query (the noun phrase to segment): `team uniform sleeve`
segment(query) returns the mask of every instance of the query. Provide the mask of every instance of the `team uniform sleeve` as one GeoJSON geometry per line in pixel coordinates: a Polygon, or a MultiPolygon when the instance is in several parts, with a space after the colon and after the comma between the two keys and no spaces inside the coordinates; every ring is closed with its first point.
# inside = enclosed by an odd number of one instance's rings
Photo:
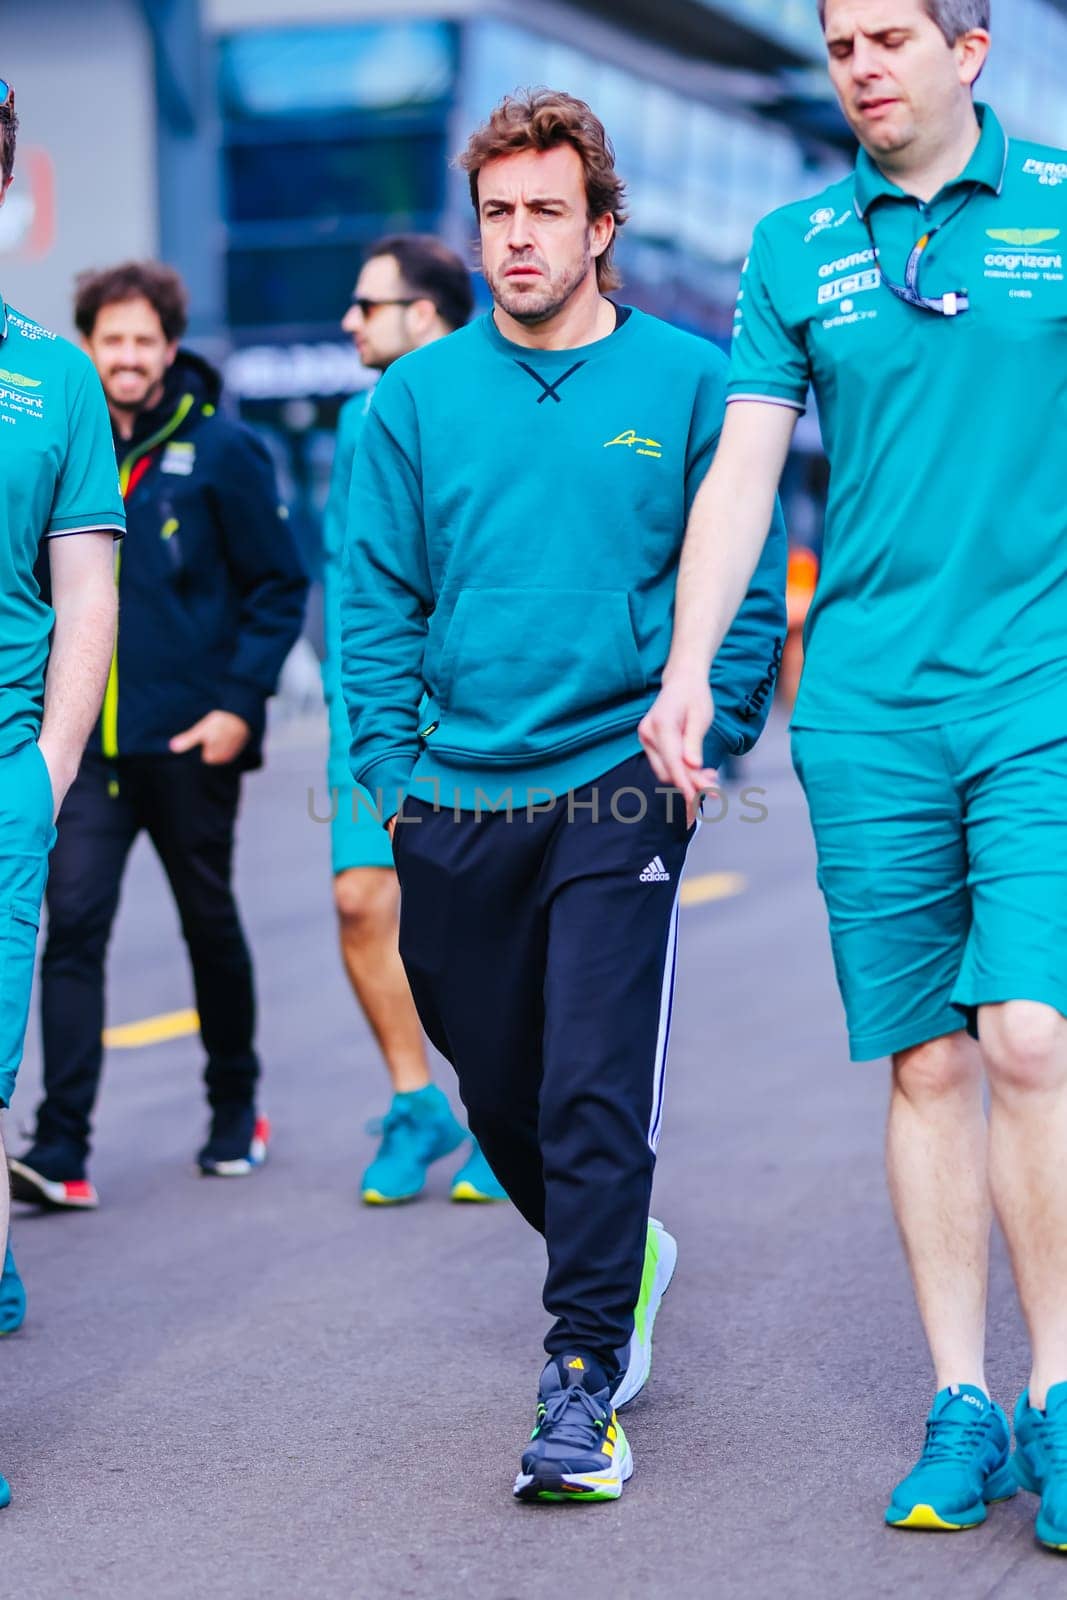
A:
{"type": "Polygon", "coordinates": [[[774,295],[772,247],[764,223],[757,228],[750,254],[742,273],[735,318],[727,403],[749,399],[787,406],[800,412],[805,411],[810,372],[808,356],[801,331],[787,322],[774,295]]]}
{"type": "MultiPolygon", "coordinates": [[[[744,600],[712,664],[710,679],[716,714],[705,740],[704,762],[715,769],[726,755],[744,755],[756,743],[768,717],[786,632],[787,536],[780,503],[776,501],[772,524],[744,600]]],[[[690,434],[686,486],[686,515],[715,454],[724,414],[724,382],[721,374],[713,371],[702,381],[690,434]]]]}
{"type": "Polygon", "coordinates": [[[125,533],[125,513],[119,485],[114,444],[105,398],[97,375],[86,358],[70,392],[67,443],[45,534],[48,538],[88,532],[110,532],[118,539],[125,533]]]}
{"type": "Polygon", "coordinates": [[[266,701],[274,691],[284,662],[302,630],[308,582],[284,508],[280,503],[273,464],[267,448],[247,428],[234,428],[227,442],[225,470],[213,483],[213,499],[226,562],[240,598],[237,633],[227,675],[220,690],[217,708],[242,717],[256,733],[263,727],[266,701]]]}
{"type": "Polygon", "coordinates": [[[428,624],[435,602],[426,551],[418,424],[413,398],[400,374],[387,373],[380,383],[363,429],[352,473],[341,598],[341,678],[351,731],[351,773],[380,801],[383,821],[399,810],[419,753],[419,710],[424,688],[423,666],[428,624]]]}
{"type": "Polygon", "coordinates": [[[323,592],[325,652],[322,667],[323,686],[329,721],[330,743],[330,784],[347,785],[351,780],[348,766],[351,737],[341,684],[340,654],[341,648],[341,593],[345,536],[353,463],[363,420],[366,397],[360,396],[353,411],[351,401],[343,408],[339,420],[328,496],[323,521],[323,592]]]}

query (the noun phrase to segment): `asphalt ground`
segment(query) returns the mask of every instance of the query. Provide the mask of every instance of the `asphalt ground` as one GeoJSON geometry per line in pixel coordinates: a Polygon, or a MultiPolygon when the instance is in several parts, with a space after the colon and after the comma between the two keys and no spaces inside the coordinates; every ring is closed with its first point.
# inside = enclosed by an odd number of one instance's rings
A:
{"type": "MultiPolygon", "coordinates": [[[[50,1216],[15,1207],[14,1241],[31,1300],[25,1329],[1,1345],[0,1461],[16,1500],[0,1517],[0,1595],[26,1600],[402,1600],[689,1599],[1051,1596],[1063,1593],[1067,1567],[1033,1544],[1031,1497],[993,1508],[985,1527],[958,1536],[891,1533],[881,1522],[888,1491],[916,1457],[932,1384],[881,1178],[885,1068],[849,1066],[802,799],[789,772],[783,728],[774,726],[741,780],[764,791],[765,821],[734,792],[726,818],[701,830],[689,873],[740,873],[744,892],[687,906],[655,1209],[680,1240],[680,1266],[658,1322],[653,1380],[626,1417],[637,1470],[621,1501],[600,1506],[520,1507],[509,1496],[541,1368],[543,1246],[510,1209],[457,1207],[446,1200],[452,1160],[435,1167],[425,1199],[392,1211],[362,1209],[355,1185],[371,1146],[362,1124],[386,1107],[384,1072],[343,980],[331,920],[327,829],[308,820],[308,786],[321,788],[321,728],[312,722],[283,729],[266,772],[248,780],[238,875],[259,971],[266,1092],[276,1136],[268,1168],[245,1182],[200,1181],[191,1168],[204,1124],[195,1038],[109,1052],[93,1173],[104,1203],[95,1215],[50,1216]]],[[[174,911],[150,851],[137,846],[110,961],[109,1021],[123,1024],[192,1004],[174,911]]],[[[1025,1380],[1025,1345],[1000,1247],[992,1280],[991,1381],[1007,1407],[1025,1380]]],[[[40,1083],[35,1022],[7,1136],[30,1117],[40,1083]]]]}

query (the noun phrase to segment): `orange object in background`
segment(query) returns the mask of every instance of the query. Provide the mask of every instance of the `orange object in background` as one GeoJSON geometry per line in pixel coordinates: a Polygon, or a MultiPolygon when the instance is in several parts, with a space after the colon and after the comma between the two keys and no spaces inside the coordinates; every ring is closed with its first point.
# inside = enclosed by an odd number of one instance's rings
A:
{"type": "Polygon", "coordinates": [[[778,695],[790,711],[795,703],[803,662],[803,629],[815,591],[819,570],[819,563],[814,553],[806,547],[795,547],[790,552],[787,571],[787,635],[778,677],[778,695]]]}

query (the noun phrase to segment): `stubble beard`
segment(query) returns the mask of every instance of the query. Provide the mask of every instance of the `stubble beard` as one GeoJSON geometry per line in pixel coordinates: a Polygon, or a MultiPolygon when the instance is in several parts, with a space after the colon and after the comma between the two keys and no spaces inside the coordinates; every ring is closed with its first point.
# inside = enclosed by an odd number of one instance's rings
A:
{"type": "Polygon", "coordinates": [[[592,254],[586,250],[580,263],[546,282],[539,283],[537,287],[523,289],[500,274],[488,275],[487,279],[494,301],[517,322],[526,326],[534,326],[549,321],[562,311],[587,279],[592,263],[592,254]]]}
{"type": "Polygon", "coordinates": [[[146,377],[145,386],[138,398],[129,398],[114,394],[109,386],[105,385],[105,392],[109,403],[115,410],[135,416],[142,411],[150,408],[163,395],[164,379],[152,381],[146,377]]]}

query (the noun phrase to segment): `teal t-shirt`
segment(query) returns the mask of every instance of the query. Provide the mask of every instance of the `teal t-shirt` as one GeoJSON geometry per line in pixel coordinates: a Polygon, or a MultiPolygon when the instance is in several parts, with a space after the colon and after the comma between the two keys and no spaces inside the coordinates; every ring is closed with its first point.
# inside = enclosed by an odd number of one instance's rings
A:
{"type": "Polygon", "coordinates": [[[41,595],[34,571],[42,539],[92,532],[124,533],[125,520],[109,416],[100,382],[88,358],[67,342],[0,302],[0,674],[0,755],[7,754],[39,734],[43,704],[44,678],[54,614],[41,595]]]}
{"type": "Polygon", "coordinates": [[[935,725],[1021,698],[1067,673],[1064,628],[1067,611],[1067,276],[1067,156],[1060,151],[1007,139],[991,109],[980,106],[981,140],[966,170],[927,204],[903,193],[861,152],[855,173],[815,198],[782,208],[761,222],[741,281],[729,389],[731,402],[750,397],[803,409],[809,384],[814,387],[831,473],[822,570],[807,625],[805,666],[794,719],[799,727],[892,729],[935,725]],[[966,289],[971,309],[954,316],[938,316],[901,302],[882,281],[880,269],[902,285],[912,247],[936,227],[921,258],[920,292],[930,298],[966,289]]]}
{"type": "Polygon", "coordinates": [[[349,763],[351,736],[341,683],[341,596],[342,566],[349,495],[354,458],[371,399],[371,391],[354,394],[344,404],[339,413],[329,491],[323,522],[324,657],[322,667],[324,694],[328,712],[330,740],[327,777],[330,787],[348,788],[353,782],[349,763]]]}
{"type": "MultiPolygon", "coordinates": [[[[490,315],[392,365],[375,390],[352,473],[343,598],[343,685],[353,731],[352,770],[390,815],[400,794],[474,810],[493,802],[525,806],[532,789],[557,795],[592,781],[640,749],[636,725],[655,697],[670,644],[676,571],[689,508],[713,455],[724,415],[726,360],[714,346],[634,310],[609,337],[578,349],[538,352],[504,339],[490,315]]],[[[711,764],[754,743],[765,719],[784,634],[785,532],[777,513],[756,577],[712,671],[718,713],[705,752],[711,764]]]]}

